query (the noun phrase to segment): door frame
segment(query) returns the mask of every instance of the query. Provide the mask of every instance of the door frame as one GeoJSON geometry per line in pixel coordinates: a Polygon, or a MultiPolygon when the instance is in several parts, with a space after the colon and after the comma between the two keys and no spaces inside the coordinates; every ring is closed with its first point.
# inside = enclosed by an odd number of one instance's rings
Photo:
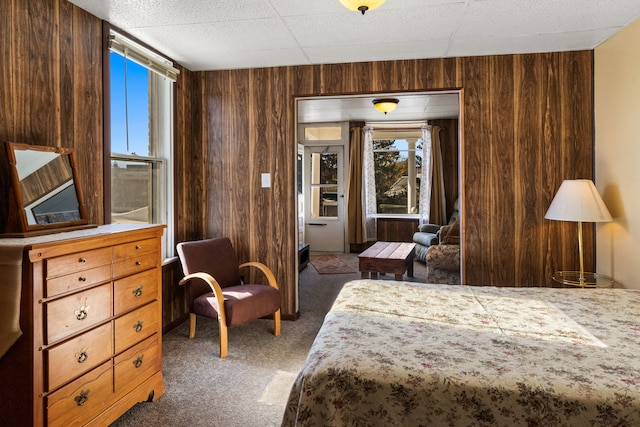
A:
{"type": "MultiPolygon", "coordinates": [[[[297,138],[298,153],[302,147],[303,154],[306,147],[317,147],[342,146],[343,150],[343,172],[342,170],[343,181],[342,186],[344,195],[343,200],[343,253],[349,252],[348,231],[348,219],[347,210],[349,197],[348,196],[348,178],[350,158],[349,133],[349,122],[323,122],[321,123],[297,123],[296,140],[297,138]],[[331,140],[304,140],[304,129],[307,127],[340,127],[341,131],[341,139],[331,140]]],[[[302,182],[303,193],[296,192],[296,207],[303,210],[302,215],[306,220],[306,212],[309,207],[305,205],[306,195],[306,183],[302,182]],[[300,199],[302,197],[302,204],[300,199]]],[[[301,235],[304,239],[305,233],[304,230],[302,233],[298,232],[297,235],[298,239],[297,246],[301,243],[299,239],[301,235]]],[[[305,163],[303,159],[302,165],[303,169],[305,163]]],[[[305,176],[304,169],[301,176],[305,176]]],[[[311,247],[312,252],[314,247],[311,247]]]]}

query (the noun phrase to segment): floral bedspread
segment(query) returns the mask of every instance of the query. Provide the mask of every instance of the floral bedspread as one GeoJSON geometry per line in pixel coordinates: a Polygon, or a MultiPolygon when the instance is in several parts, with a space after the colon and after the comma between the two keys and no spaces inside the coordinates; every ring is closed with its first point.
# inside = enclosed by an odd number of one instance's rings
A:
{"type": "Polygon", "coordinates": [[[283,419],[284,426],[640,426],[640,290],[612,289],[505,288],[436,285],[403,282],[356,280],[346,284],[327,316],[311,348],[304,367],[293,385],[283,419]]]}

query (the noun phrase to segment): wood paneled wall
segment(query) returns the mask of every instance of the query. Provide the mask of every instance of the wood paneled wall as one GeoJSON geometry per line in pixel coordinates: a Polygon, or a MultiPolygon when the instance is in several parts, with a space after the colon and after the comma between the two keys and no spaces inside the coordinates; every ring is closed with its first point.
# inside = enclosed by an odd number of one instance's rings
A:
{"type": "MultiPolygon", "coordinates": [[[[577,261],[574,225],[543,220],[544,214],[563,178],[592,178],[593,158],[592,51],[573,52],[302,66],[203,72],[193,73],[191,104],[201,111],[190,111],[196,122],[192,129],[194,133],[177,154],[185,168],[179,175],[195,189],[193,199],[181,200],[183,215],[197,214],[191,236],[230,236],[242,259],[257,259],[272,265],[285,295],[284,314],[293,314],[297,308],[295,257],[296,212],[295,199],[295,98],[306,96],[455,89],[460,89],[463,99],[461,160],[464,282],[475,285],[524,286],[551,285],[550,276],[554,270],[575,268],[577,261]],[[272,173],[272,188],[264,189],[259,186],[262,172],[272,173]]],[[[593,232],[589,229],[585,240],[586,254],[593,254],[593,232]]],[[[586,268],[593,268],[593,259],[588,255],[586,268]]]]}
{"type": "Polygon", "coordinates": [[[417,231],[418,225],[418,219],[410,218],[403,219],[399,218],[378,218],[377,223],[377,241],[386,241],[405,242],[409,243],[413,242],[413,234],[417,231]]]}
{"type": "MultiPolygon", "coordinates": [[[[593,51],[321,65],[204,72],[182,71],[177,85],[176,196],[177,228],[176,241],[220,235],[230,236],[241,260],[256,259],[272,266],[285,296],[283,315],[293,315],[297,309],[296,281],[295,130],[295,98],[303,96],[460,89],[463,95],[461,160],[463,228],[463,263],[466,283],[522,286],[549,285],[553,270],[577,268],[576,224],[545,221],[543,215],[563,178],[593,178],[593,51]],[[259,174],[272,173],[272,188],[262,189],[259,174]]],[[[0,140],[74,148],[78,155],[78,168],[90,223],[103,224],[102,59],[101,21],[64,0],[0,2],[0,140]]],[[[1,175],[0,218],[4,218],[9,197],[7,176],[1,175]]],[[[593,229],[586,227],[585,253],[593,255],[593,229]]],[[[593,269],[593,256],[587,256],[586,269],[593,269]]]]}
{"type": "MultiPolygon", "coordinates": [[[[78,172],[81,177],[80,187],[85,198],[89,223],[103,224],[103,159],[102,155],[103,127],[102,54],[101,21],[67,1],[49,0],[45,1],[0,1],[0,136],[0,160],[6,163],[4,142],[9,141],[37,145],[75,149],[78,172]]],[[[9,202],[10,182],[5,170],[0,179],[2,196],[0,206],[0,230],[5,228],[4,222],[9,202]]]]}

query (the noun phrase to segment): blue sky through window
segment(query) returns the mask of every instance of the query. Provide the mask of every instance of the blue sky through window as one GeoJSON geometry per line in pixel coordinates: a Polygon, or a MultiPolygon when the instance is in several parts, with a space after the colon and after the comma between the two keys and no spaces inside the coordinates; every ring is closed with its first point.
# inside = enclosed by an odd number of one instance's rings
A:
{"type": "Polygon", "coordinates": [[[148,69],[128,59],[126,64],[127,82],[127,98],[125,96],[124,66],[125,58],[116,52],[110,52],[111,70],[111,153],[128,154],[134,154],[140,156],[149,156],[149,82],[148,69]],[[126,123],[126,116],[125,101],[128,98],[128,113],[129,147],[127,150],[126,123]]]}

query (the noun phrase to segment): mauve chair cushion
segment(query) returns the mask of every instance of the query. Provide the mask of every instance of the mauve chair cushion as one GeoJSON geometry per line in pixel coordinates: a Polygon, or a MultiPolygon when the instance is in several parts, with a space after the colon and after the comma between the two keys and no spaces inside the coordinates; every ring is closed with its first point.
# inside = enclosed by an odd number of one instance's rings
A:
{"type": "MultiPolygon", "coordinates": [[[[226,323],[228,327],[236,326],[252,320],[273,314],[280,308],[281,300],[281,296],[279,290],[267,285],[249,284],[244,285],[234,286],[223,288],[225,310],[226,314],[226,323]]],[[[218,319],[217,306],[214,294],[210,292],[194,298],[193,305],[193,313],[215,319],[218,319]]]]}
{"type": "MultiPolygon", "coordinates": [[[[179,243],[177,249],[183,270],[185,275],[200,272],[208,273],[216,279],[222,288],[240,285],[241,281],[237,258],[233,247],[229,239],[225,237],[219,238],[185,242],[179,243]]],[[[211,292],[211,288],[202,280],[191,280],[187,285],[187,291],[188,299],[192,302],[201,295],[211,292]]],[[[193,303],[190,308],[193,312],[193,303]]]]}

